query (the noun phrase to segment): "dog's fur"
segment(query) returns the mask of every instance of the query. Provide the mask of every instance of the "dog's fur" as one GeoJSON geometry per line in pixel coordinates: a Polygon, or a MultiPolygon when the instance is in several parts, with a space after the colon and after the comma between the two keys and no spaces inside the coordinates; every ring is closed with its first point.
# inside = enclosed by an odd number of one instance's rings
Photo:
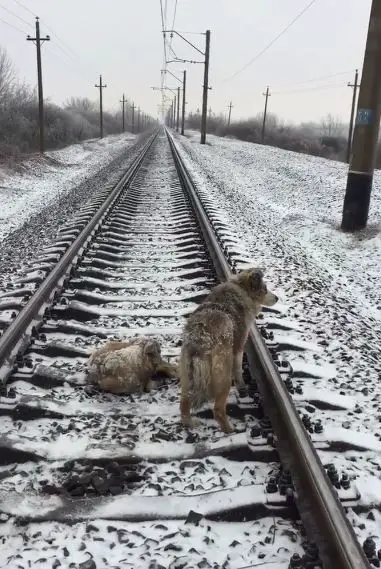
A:
{"type": "Polygon", "coordinates": [[[226,282],[216,286],[206,298],[189,317],[185,325],[179,366],[181,393],[180,409],[182,421],[185,426],[192,427],[196,424],[192,419],[190,412],[192,408],[197,408],[209,400],[214,400],[214,417],[224,432],[229,433],[233,431],[226,414],[226,402],[233,379],[238,389],[245,387],[242,375],[242,364],[243,352],[251,324],[261,310],[261,306],[272,306],[278,301],[276,295],[267,290],[262,271],[256,268],[251,268],[241,272],[226,282]]]}
{"type": "Polygon", "coordinates": [[[160,344],[154,339],[143,337],[139,337],[126,342],[109,341],[90,356],[88,364],[88,381],[97,385],[100,389],[114,393],[139,393],[150,390],[152,386],[151,377],[158,373],[175,378],[177,370],[174,366],[162,360],[160,344]]]}

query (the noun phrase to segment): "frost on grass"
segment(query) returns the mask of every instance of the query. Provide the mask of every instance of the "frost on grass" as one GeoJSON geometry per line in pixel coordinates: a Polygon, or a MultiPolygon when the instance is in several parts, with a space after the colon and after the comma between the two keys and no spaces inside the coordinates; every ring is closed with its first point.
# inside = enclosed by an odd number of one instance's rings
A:
{"type": "Polygon", "coordinates": [[[44,158],[34,156],[21,164],[16,172],[0,166],[0,198],[2,205],[0,212],[0,241],[4,239],[8,234],[22,225],[30,216],[69,192],[75,186],[79,184],[91,176],[119,153],[133,144],[136,138],[134,135],[114,135],[101,140],[91,140],[69,146],[61,150],[46,152],[44,158]]]}

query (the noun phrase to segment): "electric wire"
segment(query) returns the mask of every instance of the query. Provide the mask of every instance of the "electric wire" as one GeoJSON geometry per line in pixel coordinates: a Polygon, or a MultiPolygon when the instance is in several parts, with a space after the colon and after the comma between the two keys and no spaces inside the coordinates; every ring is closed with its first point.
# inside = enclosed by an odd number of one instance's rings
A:
{"type": "Polygon", "coordinates": [[[310,0],[310,2],[294,17],[292,21],[279,32],[271,42],[270,42],[257,54],[246,64],[232,75],[224,80],[229,80],[235,77],[239,74],[246,69],[256,61],[266,52],[267,52],[270,47],[291,28],[293,24],[303,16],[313,5],[318,0],[310,0]]]}

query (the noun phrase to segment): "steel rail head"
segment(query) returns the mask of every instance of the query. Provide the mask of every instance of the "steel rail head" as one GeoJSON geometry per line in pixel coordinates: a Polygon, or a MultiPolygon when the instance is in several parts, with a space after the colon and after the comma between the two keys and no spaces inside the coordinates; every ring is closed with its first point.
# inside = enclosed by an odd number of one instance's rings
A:
{"type": "Polygon", "coordinates": [[[29,342],[34,325],[42,319],[47,303],[51,302],[55,290],[60,287],[63,280],[83,248],[85,247],[92,234],[109,210],[122,191],[134,178],[141,164],[156,138],[158,131],[156,131],[143,146],[127,170],[92,218],[71,244],[52,270],[43,281],[0,338],[0,383],[5,383],[14,365],[18,353],[24,349],[29,342]]]}
{"type": "MultiPolygon", "coordinates": [[[[340,502],[336,493],[315,450],[312,442],[301,420],[269,351],[255,323],[251,329],[246,347],[246,352],[251,370],[255,371],[255,376],[266,408],[278,439],[281,458],[291,472],[299,511],[308,533],[316,543],[325,569],[370,569],[370,565],[340,502]]],[[[232,275],[231,270],[216,237],[216,234],[189,175],[172,136],[167,130],[167,134],[180,178],[187,192],[193,206],[218,275],[224,281],[232,275]]]]}

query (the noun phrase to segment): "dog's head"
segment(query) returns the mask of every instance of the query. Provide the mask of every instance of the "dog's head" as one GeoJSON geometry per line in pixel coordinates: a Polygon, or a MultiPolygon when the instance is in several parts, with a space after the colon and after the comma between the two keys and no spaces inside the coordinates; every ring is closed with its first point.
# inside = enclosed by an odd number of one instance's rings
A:
{"type": "Polygon", "coordinates": [[[234,279],[237,284],[244,289],[253,301],[257,304],[270,307],[274,305],[278,300],[278,297],[273,293],[269,291],[265,282],[262,270],[258,268],[250,268],[242,271],[235,276],[234,279]]]}
{"type": "Polygon", "coordinates": [[[154,366],[158,366],[161,361],[161,349],[160,345],[158,341],[154,339],[147,339],[144,343],[143,350],[143,354],[151,361],[154,366]]]}

